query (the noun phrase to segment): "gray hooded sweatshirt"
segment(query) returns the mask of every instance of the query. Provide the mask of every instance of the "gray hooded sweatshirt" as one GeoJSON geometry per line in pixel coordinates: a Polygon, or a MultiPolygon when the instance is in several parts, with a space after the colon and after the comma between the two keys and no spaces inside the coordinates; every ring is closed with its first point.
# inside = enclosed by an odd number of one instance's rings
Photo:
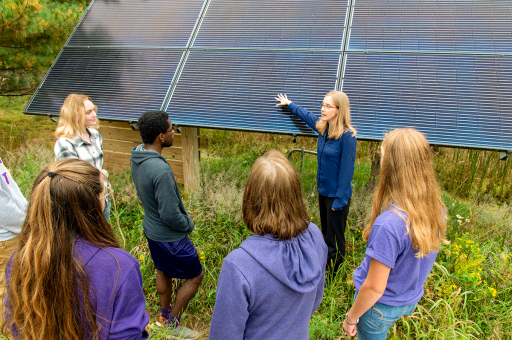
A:
{"type": "Polygon", "coordinates": [[[19,234],[26,215],[27,202],[16,183],[13,179],[0,157],[0,238],[0,242],[9,240],[15,237],[19,234]]]}
{"type": "Polygon", "coordinates": [[[163,242],[173,242],[181,239],[194,230],[194,224],[190,216],[184,206],[171,167],[163,157],[155,151],[149,150],[143,150],[143,144],[131,150],[131,173],[138,195],[142,202],[144,209],[143,228],[147,237],[154,241],[163,242]]]}

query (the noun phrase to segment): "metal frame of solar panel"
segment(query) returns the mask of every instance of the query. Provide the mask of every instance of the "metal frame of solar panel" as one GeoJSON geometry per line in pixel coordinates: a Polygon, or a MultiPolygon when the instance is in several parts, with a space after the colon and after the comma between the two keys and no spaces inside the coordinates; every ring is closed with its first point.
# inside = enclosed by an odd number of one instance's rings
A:
{"type": "Polygon", "coordinates": [[[26,108],[25,113],[57,115],[61,104],[69,92],[82,92],[91,96],[100,109],[100,118],[133,122],[145,110],[166,109],[173,122],[187,126],[305,135],[315,134],[285,109],[276,108],[274,97],[278,92],[286,93],[299,104],[319,114],[318,105],[329,90],[341,89],[349,95],[354,123],[360,139],[381,140],[386,132],[396,127],[411,126],[425,133],[432,144],[499,150],[512,150],[512,87],[509,83],[512,63],[512,13],[510,1],[444,0],[423,1],[419,0],[167,0],[129,1],[94,0],[26,108]]]}

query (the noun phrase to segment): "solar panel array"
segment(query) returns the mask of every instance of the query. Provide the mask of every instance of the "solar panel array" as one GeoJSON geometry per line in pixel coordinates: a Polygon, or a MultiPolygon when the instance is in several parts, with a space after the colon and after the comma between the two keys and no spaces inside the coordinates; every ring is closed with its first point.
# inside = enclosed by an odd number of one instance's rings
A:
{"type": "Polygon", "coordinates": [[[477,0],[217,0],[94,0],[25,110],[32,114],[58,114],[62,102],[69,93],[78,92],[88,94],[99,108],[99,117],[105,119],[134,121],[146,110],[166,109],[173,123],[190,126],[296,134],[314,133],[285,109],[276,108],[274,98],[277,93],[287,93],[288,97],[319,115],[319,105],[327,92],[333,89],[343,90],[350,98],[353,121],[360,139],[382,139],[385,132],[397,127],[415,127],[426,134],[430,142],[435,144],[493,149],[512,149],[512,2],[501,0],[485,1],[477,0]]]}
{"type": "Polygon", "coordinates": [[[432,144],[494,149],[512,149],[512,2],[508,0],[481,1],[477,0],[356,0],[354,4],[349,23],[349,37],[344,53],[342,89],[350,98],[353,123],[359,132],[359,137],[382,139],[384,133],[398,127],[414,127],[425,133],[432,144]]]}

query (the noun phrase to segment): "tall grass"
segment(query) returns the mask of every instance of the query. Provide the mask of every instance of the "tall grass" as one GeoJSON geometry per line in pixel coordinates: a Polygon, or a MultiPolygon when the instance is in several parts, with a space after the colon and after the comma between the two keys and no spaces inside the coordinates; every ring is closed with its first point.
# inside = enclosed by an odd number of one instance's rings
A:
{"type": "Polygon", "coordinates": [[[500,161],[498,152],[442,148],[435,148],[435,166],[442,188],[460,197],[474,199],[479,202],[497,200],[502,203],[509,202],[512,197],[512,166],[511,168],[512,157],[505,161],[500,161]]]}
{"type": "Polygon", "coordinates": [[[29,143],[33,143],[45,147],[50,146],[53,140],[53,132],[55,128],[55,124],[49,118],[42,116],[30,116],[21,114],[31,96],[11,97],[0,97],[0,150],[3,154],[7,151],[13,151],[21,146],[25,146],[29,143]]]}

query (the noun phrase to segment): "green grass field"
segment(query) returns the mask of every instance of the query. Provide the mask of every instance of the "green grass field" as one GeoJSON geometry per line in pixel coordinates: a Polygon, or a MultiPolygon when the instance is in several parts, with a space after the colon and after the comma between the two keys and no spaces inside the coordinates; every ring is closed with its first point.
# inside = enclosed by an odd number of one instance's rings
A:
{"type": "MultiPolygon", "coordinates": [[[[388,339],[512,339],[512,248],[511,244],[512,220],[512,208],[510,204],[512,181],[510,161],[499,161],[495,152],[472,151],[443,148],[434,148],[436,170],[449,216],[448,238],[452,243],[442,248],[432,271],[425,285],[425,295],[412,315],[397,322],[389,333],[388,339]]],[[[295,145],[290,136],[229,132],[201,129],[201,162],[202,188],[196,193],[184,195],[184,202],[196,225],[191,237],[199,252],[205,271],[205,277],[197,295],[189,305],[185,325],[202,332],[202,339],[207,339],[210,320],[214,306],[216,284],[224,257],[250,235],[243,223],[241,213],[241,198],[248,173],[255,159],[268,149],[277,149],[285,153],[294,148],[316,149],[316,138],[299,138],[295,145]]],[[[372,201],[372,158],[375,163],[377,145],[366,142],[359,142],[348,228],[346,232],[347,248],[347,260],[338,273],[328,273],[332,277],[325,289],[323,301],[310,323],[310,339],[345,339],[340,323],[352,301],[354,293],[352,274],[364,256],[365,244],[360,233],[368,222],[372,201]]],[[[24,116],[21,112],[28,98],[23,97],[9,101],[0,97],[0,155],[27,197],[34,178],[42,166],[53,160],[53,131],[56,124],[43,117],[24,116]]],[[[128,172],[110,175],[115,192],[115,208],[112,213],[111,222],[126,250],[139,260],[143,277],[148,311],[151,317],[149,328],[153,339],[166,338],[154,324],[159,308],[155,285],[155,272],[142,230],[143,210],[128,172]],[[120,228],[115,224],[117,216],[120,228]]],[[[303,186],[303,197],[313,222],[319,224],[316,188],[316,156],[306,155],[302,171],[299,154],[294,154],[292,161],[300,175],[303,186]]]]}

